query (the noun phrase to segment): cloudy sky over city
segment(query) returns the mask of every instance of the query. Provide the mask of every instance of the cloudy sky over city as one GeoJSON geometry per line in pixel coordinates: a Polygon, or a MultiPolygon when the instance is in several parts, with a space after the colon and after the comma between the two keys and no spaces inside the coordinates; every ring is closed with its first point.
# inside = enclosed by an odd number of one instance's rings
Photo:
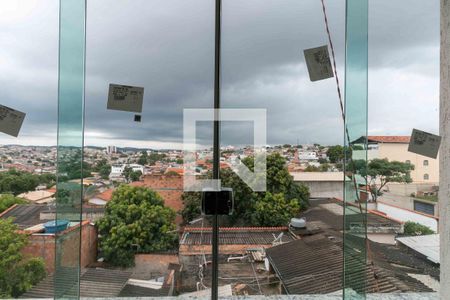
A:
{"type": "MultiPolygon", "coordinates": [[[[182,141],[183,108],[211,108],[213,104],[214,54],[214,0],[89,0],[87,16],[85,145],[130,146],[152,148],[180,148],[182,141]],[[107,110],[106,105],[109,82],[145,87],[142,123],[133,122],[133,113],[107,110]]],[[[343,128],[334,79],[315,82],[309,80],[302,50],[328,44],[320,0],[223,0],[222,104],[224,108],[267,108],[267,144],[301,143],[342,144],[343,128]]],[[[370,1],[369,38],[369,135],[407,135],[415,128],[438,133],[439,83],[439,0],[378,0],[370,1]]],[[[56,145],[57,120],[58,56],[58,22],[59,0],[5,0],[0,2],[0,82],[0,103],[27,113],[20,135],[14,138],[1,134],[0,144],[56,145]]],[[[345,0],[326,0],[342,88],[344,88],[345,0]]],[[[253,136],[251,122],[224,124],[222,144],[251,144],[253,136]]],[[[199,145],[211,144],[210,124],[203,124],[198,133],[199,145]]]]}

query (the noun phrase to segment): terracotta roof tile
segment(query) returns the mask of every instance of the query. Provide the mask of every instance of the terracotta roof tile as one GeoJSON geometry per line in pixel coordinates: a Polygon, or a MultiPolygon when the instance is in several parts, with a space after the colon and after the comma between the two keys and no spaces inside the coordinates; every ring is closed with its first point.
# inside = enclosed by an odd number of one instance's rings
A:
{"type": "Polygon", "coordinates": [[[368,141],[383,143],[409,143],[410,141],[410,136],[368,136],[368,141]]]}
{"type": "Polygon", "coordinates": [[[112,197],[112,194],[114,190],[113,189],[109,189],[97,195],[96,194],[96,198],[98,198],[105,201],[110,201],[112,197]]]}

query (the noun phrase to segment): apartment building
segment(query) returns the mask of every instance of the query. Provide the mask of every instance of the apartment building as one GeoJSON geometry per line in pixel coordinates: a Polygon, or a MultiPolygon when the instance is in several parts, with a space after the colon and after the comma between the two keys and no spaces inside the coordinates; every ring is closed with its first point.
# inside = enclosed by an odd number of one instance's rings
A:
{"type": "MultiPolygon", "coordinates": [[[[414,184],[437,184],[439,181],[439,157],[435,159],[413,153],[408,151],[410,136],[368,136],[368,145],[367,158],[370,160],[377,158],[382,159],[386,158],[390,161],[408,162],[414,165],[414,170],[410,173],[414,184]]],[[[358,159],[360,155],[359,151],[355,151],[354,158],[358,159]]]]}

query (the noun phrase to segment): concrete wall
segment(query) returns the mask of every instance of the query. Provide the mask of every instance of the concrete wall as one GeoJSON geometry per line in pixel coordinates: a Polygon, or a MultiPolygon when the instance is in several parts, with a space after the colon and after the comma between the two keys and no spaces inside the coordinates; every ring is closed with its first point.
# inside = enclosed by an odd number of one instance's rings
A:
{"type": "Polygon", "coordinates": [[[440,277],[440,293],[441,299],[445,299],[449,297],[450,293],[450,225],[449,221],[450,219],[450,55],[450,0],[441,0],[441,16],[440,20],[441,28],[441,44],[440,83],[440,134],[442,138],[440,150],[440,159],[439,166],[441,171],[440,176],[440,190],[439,194],[440,216],[440,268],[441,272],[440,277]]]}
{"type": "MultiPolygon", "coordinates": [[[[414,211],[414,201],[420,202],[432,205],[435,207],[434,210],[434,216],[437,217],[439,216],[439,206],[437,202],[430,201],[418,198],[414,198],[412,197],[395,195],[391,193],[384,193],[383,195],[378,198],[378,200],[384,203],[399,207],[405,209],[414,211]]],[[[375,207],[370,209],[376,209],[376,204],[375,202],[375,207]]]]}
{"type": "Polygon", "coordinates": [[[423,214],[409,210],[404,209],[394,206],[378,201],[377,204],[377,210],[385,214],[389,217],[397,220],[405,222],[409,221],[416,222],[423,225],[430,227],[433,231],[438,232],[438,220],[434,217],[423,214]]]}
{"type": "Polygon", "coordinates": [[[301,183],[308,186],[312,198],[343,198],[343,181],[308,181],[306,182],[295,182],[297,183],[301,183]]]}
{"type": "Polygon", "coordinates": [[[178,254],[136,254],[135,257],[135,266],[133,270],[134,274],[145,274],[150,276],[150,278],[154,278],[154,276],[163,276],[168,272],[168,268],[170,263],[175,264],[179,264],[178,254]]]}
{"type": "Polygon", "coordinates": [[[432,189],[432,187],[437,185],[437,183],[414,183],[414,182],[409,184],[399,183],[390,183],[385,186],[384,189],[386,189],[393,194],[405,196],[409,196],[413,193],[416,193],[420,191],[428,191],[432,189]]]}

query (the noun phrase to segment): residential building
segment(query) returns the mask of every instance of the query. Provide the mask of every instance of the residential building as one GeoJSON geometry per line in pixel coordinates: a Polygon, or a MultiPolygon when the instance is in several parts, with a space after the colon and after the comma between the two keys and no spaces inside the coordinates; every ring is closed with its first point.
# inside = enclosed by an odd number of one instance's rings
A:
{"type": "Polygon", "coordinates": [[[142,173],[140,174],[144,174],[144,166],[137,164],[119,164],[115,165],[112,165],[111,168],[111,172],[109,176],[110,180],[115,180],[123,178],[122,174],[126,167],[130,167],[134,172],[139,171],[142,173]]]}
{"type": "MultiPolygon", "coordinates": [[[[410,174],[414,184],[424,184],[431,185],[439,183],[439,156],[435,159],[410,152],[408,150],[410,140],[410,136],[368,136],[367,140],[368,144],[368,148],[367,155],[369,160],[376,158],[382,159],[386,158],[390,161],[408,162],[414,165],[414,169],[410,174]]],[[[362,158],[363,151],[354,151],[354,159],[362,158]]]]}
{"type": "Polygon", "coordinates": [[[112,154],[117,153],[117,149],[116,146],[110,145],[112,146],[107,146],[106,149],[106,153],[108,154],[112,154]]]}
{"type": "MultiPolygon", "coordinates": [[[[22,252],[33,257],[40,257],[44,260],[46,271],[51,274],[55,269],[56,234],[47,232],[44,225],[48,220],[41,220],[41,213],[46,212],[49,207],[45,205],[14,205],[0,214],[1,219],[13,218],[13,223],[17,225],[20,230],[17,234],[24,234],[28,236],[28,244],[23,248],[22,252]]],[[[68,267],[78,263],[78,258],[79,254],[81,267],[85,267],[95,262],[97,258],[97,232],[96,227],[88,220],[80,222],[70,222],[67,228],[63,231],[58,233],[58,247],[61,247],[62,261],[68,267]],[[81,234],[81,249],[77,247],[80,237],[79,230],[76,229],[82,227],[81,234]]]]}
{"type": "Polygon", "coordinates": [[[31,202],[40,204],[53,202],[55,199],[54,194],[56,193],[46,190],[35,190],[37,191],[32,191],[20,194],[17,197],[24,199],[31,202]]]}

